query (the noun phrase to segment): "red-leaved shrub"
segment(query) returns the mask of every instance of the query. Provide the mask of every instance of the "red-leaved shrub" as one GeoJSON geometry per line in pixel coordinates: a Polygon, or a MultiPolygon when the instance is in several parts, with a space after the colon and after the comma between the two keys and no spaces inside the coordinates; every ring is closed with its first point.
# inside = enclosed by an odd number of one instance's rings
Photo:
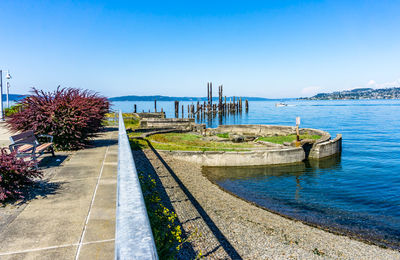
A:
{"type": "Polygon", "coordinates": [[[21,158],[17,158],[15,152],[9,153],[3,148],[0,153],[0,202],[3,202],[8,199],[14,199],[23,198],[23,189],[32,183],[34,178],[37,178],[42,176],[41,172],[35,168],[32,161],[25,161],[21,158]]]}
{"type": "Polygon", "coordinates": [[[89,137],[93,137],[102,127],[102,122],[109,110],[109,103],[107,99],[91,91],[71,88],[62,88],[58,87],[56,91],[52,92],[46,92],[38,90],[34,88],[31,95],[18,102],[22,106],[22,110],[10,116],[8,122],[12,130],[23,131],[32,130],[37,134],[48,134],[53,135],[55,145],[58,149],[69,150],[73,150],[82,148],[86,146],[89,137]]]}

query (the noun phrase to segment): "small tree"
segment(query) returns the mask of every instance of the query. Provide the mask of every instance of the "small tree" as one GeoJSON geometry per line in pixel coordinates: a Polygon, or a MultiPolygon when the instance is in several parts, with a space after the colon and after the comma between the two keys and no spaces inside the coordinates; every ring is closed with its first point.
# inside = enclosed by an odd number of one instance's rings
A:
{"type": "Polygon", "coordinates": [[[109,110],[109,104],[108,100],[97,93],[85,90],[70,88],[62,88],[58,87],[54,92],[46,92],[33,88],[32,92],[33,94],[23,99],[19,103],[22,107],[21,111],[11,115],[8,122],[12,130],[23,131],[32,130],[37,134],[49,134],[54,136],[54,140],[55,146],[59,149],[71,150],[80,149],[86,146],[89,138],[94,136],[102,127],[102,122],[109,110]]]}

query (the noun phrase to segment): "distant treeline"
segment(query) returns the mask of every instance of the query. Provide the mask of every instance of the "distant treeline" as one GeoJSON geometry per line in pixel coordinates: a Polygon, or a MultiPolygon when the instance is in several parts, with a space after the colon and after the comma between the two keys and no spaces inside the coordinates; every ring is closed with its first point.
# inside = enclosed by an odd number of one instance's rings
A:
{"type": "Polygon", "coordinates": [[[351,90],[339,91],[331,93],[320,93],[312,97],[306,98],[301,98],[299,99],[314,100],[340,100],[363,99],[400,99],[400,87],[394,87],[392,88],[375,89],[369,88],[358,88],[351,90]]]}
{"type": "MultiPolygon", "coordinates": [[[[162,96],[158,95],[152,96],[140,96],[132,95],[131,96],[127,96],[113,97],[108,99],[111,101],[155,101],[153,100],[162,101],[207,101],[207,97],[178,97],[162,96]]],[[[247,99],[250,101],[266,101],[271,99],[256,97],[242,97],[243,100],[247,99]]],[[[213,97],[213,100],[218,101],[218,97],[213,97]]],[[[228,97],[227,98],[227,102],[231,98],[233,99],[233,97],[228,97]]]]}

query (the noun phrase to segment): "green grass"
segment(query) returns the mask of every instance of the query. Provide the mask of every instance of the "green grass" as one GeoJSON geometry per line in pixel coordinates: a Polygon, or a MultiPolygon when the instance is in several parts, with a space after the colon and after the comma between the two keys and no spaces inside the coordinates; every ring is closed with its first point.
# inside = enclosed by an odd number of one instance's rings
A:
{"type": "Polygon", "coordinates": [[[130,139],[130,143],[131,149],[136,151],[138,150],[149,149],[148,143],[144,140],[138,139],[130,139]]]}
{"type": "Polygon", "coordinates": [[[219,137],[222,138],[229,138],[229,133],[219,133],[215,135],[219,137]]]}
{"type": "Polygon", "coordinates": [[[139,128],[140,124],[140,119],[138,118],[131,118],[127,119],[124,119],[125,128],[128,129],[134,129],[132,130],[139,128]]]}
{"type": "MultiPolygon", "coordinates": [[[[248,148],[254,147],[255,145],[251,143],[238,144],[234,143],[227,143],[206,141],[202,140],[202,136],[194,134],[186,133],[167,133],[165,134],[159,134],[153,135],[147,138],[155,149],[175,151],[175,150],[194,151],[248,151],[248,148]]],[[[131,139],[130,140],[132,150],[134,150],[150,148],[145,140],[131,139]]],[[[142,133],[129,133],[129,137],[134,137],[142,133]]]]}
{"type": "Polygon", "coordinates": [[[137,137],[142,135],[144,133],[142,132],[132,132],[128,134],[128,137],[137,137]]]}
{"type": "Polygon", "coordinates": [[[156,134],[149,137],[150,140],[153,141],[165,143],[176,143],[193,144],[197,144],[203,136],[194,134],[187,133],[168,133],[164,134],[156,134]]]}
{"type": "MultiPolygon", "coordinates": [[[[162,150],[167,150],[174,151],[178,150],[189,151],[249,151],[249,149],[258,146],[253,143],[241,143],[219,142],[203,140],[203,136],[191,133],[166,133],[164,134],[158,134],[150,136],[147,139],[155,149],[162,150]]],[[[286,136],[260,137],[257,140],[281,144],[284,142],[291,142],[296,140],[296,135],[290,135],[286,136]]],[[[134,132],[129,134],[132,149],[136,150],[149,148],[148,143],[144,140],[132,139],[132,137],[139,136],[143,133],[134,132]]],[[[300,139],[318,139],[321,137],[317,135],[301,135],[300,139]]]]}
{"type": "Polygon", "coordinates": [[[227,148],[221,147],[215,147],[217,146],[211,147],[200,147],[183,145],[169,144],[152,143],[152,144],[155,149],[162,150],[167,150],[172,151],[176,150],[189,151],[248,151],[248,149],[236,148],[231,147],[233,148],[225,147],[227,148]]]}
{"type": "Polygon", "coordinates": [[[202,136],[194,134],[186,133],[169,133],[165,134],[158,134],[150,136],[149,139],[152,143],[152,144],[156,149],[175,150],[203,151],[226,151],[243,150],[254,147],[255,145],[251,143],[235,143],[215,142],[202,140],[202,136]]]}
{"type": "MultiPolygon", "coordinates": [[[[124,113],[123,112],[124,122],[126,129],[132,129],[132,130],[136,129],[140,127],[140,120],[138,117],[134,117],[134,115],[130,113],[124,113]]],[[[105,116],[105,120],[103,120],[103,125],[109,126],[112,125],[118,125],[118,121],[111,121],[107,119],[114,118],[116,114],[118,118],[118,113],[107,113],[105,116]]]]}
{"type": "MultiPolygon", "coordinates": [[[[261,137],[257,138],[257,141],[264,141],[278,144],[282,144],[285,142],[291,142],[295,140],[296,140],[296,135],[288,135],[286,136],[279,136],[261,137]]],[[[318,135],[300,135],[300,139],[311,139],[316,140],[318,139],[322,137],[318,135]]]]}

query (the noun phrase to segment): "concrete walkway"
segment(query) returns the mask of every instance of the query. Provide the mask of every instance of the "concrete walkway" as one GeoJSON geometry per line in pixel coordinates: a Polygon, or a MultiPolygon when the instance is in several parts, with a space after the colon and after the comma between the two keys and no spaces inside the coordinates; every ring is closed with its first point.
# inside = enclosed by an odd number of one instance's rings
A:
{"type": "Polygon", "coordinates": [[[12,133],[7,127],[6,123],[0,121],[0,147],[8,147],[11,143],[9,137],[15,134],[16,133],[12,133]]]}
{"type": "Polygon", "coordinates": [[[115,129],[104,133],[93,142],[96,147],[79,151],[67,158],[63,164],[56,167],[56,171],[48,183],[57,187],[54,192],[30,201],[25,206],[12,221],[0,229],[0,259],[114,259],[115,218],[117,162],[118,144],[118,133],[115,129]]]}

